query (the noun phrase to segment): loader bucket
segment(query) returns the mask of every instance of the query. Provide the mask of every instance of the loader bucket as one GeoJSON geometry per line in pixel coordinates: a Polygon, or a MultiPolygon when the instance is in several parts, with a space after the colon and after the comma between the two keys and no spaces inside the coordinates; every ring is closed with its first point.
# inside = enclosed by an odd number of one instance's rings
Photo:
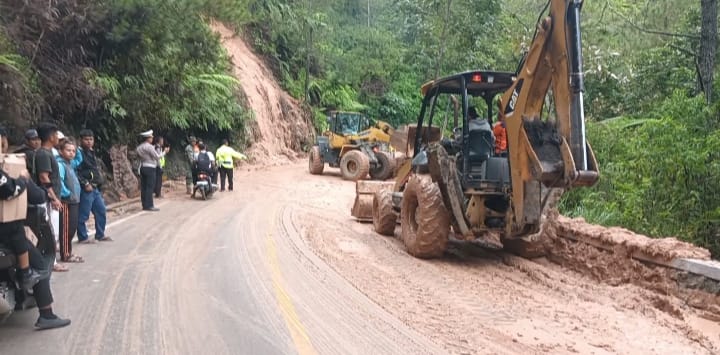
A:
{"type": "MultiPolygon", "coordinates": [[[[414,156],[414,141],[417,130],[417,124],[411,124],[398,127],[391,136],[390,143],[396,151],[401,153],[408,157],[414,156]]],[[[429,133],[427,127],[423,127],[422,132],[424,137],[423,142],[436,142],[442,140],[442,133],[439,127],[434,126],[430,128],[429,133]]]]}
{"type": "Polygon", "coordinates": [[[351,211],[351,215],[361,222],[372,222],[372,217],[373,213],[372,209],[373,203],[373,198],[376,192],[384,190],[392,190],[395,182],[371,181],[360,180],[356,182],[356,194],[353,206],[351,211]]]}

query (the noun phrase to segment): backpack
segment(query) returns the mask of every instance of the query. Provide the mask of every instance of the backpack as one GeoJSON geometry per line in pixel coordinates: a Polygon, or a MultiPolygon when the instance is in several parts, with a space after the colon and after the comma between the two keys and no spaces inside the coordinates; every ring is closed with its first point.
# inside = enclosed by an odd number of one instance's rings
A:
{"type": "Polygon", "coordinates": [[[198,155],[196,163],[197,168],[199,171],[212,172],[212,163],[209,156],[206,152],[200,152],[198,155]]]}

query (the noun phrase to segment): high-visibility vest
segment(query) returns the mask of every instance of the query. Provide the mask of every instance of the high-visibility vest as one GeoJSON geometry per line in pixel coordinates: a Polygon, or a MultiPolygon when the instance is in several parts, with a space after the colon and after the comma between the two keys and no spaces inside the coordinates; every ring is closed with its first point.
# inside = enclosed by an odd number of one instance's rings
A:
{"type": "Polygon", "coordinates": [[[235,151],[234,149],[226,145],[222,145],[224,146],[219,147],[215,155],[216,160],[219,166],[228,169],[233,169],[234,166],[233,161],[234,158],[239,159],[243,159],[244,155],[235,151]]]}

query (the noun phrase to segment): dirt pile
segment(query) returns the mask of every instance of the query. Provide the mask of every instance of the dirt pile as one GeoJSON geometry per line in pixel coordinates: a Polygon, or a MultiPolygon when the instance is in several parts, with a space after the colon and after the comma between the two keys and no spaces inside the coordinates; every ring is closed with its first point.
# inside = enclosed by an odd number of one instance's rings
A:
{"type": "Polygon", "coordinates": [[[243,40],[230,29],[222,24],[213,21],[211,28],[221,36],[221,41],[231,57],[235,74],[246,96],[248,105],[254,113],[254,120],[247,125],[247,132],[252,138],[252,142],[247,152],[252,162],[264,165],[280,165],[296,159],[304,155],[302,151],[313,143],[315,135],[310,113],[302,109],[300,103],[280,88],[271,71],[243,40]]]}
{"type": "MultiPolygon", "coordinates": [[[[686,258],[709,260],[711,255],[706,249],[700,248],[673,238],[653,239],[632,232],[626,229],[614,227],[610,228],[589,224],[581,218],[573,219],[561,216],[552,216],[543,236],[543,244],[544,254],[548,260],[565,268],[576,271],[613,286],[620,286],[626,284],[634,284],[664,296],[674,296],[681,301],[681,306],[688,306],[701,310],[703,319],[715,319],[720,317],[720,283],[693,274],[660,265],[669,264],[673,259],[686,258]]],[[[666,298],[658,298],[654,305],[658,309],[681,319],[676,308],[662,301],[666,298]]]]}

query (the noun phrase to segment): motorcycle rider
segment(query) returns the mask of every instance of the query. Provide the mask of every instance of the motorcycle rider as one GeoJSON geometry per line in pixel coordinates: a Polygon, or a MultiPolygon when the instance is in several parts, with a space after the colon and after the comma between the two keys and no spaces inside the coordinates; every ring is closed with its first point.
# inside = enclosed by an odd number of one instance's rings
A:
{"type": "MultiPolygon", "coordinates": [[[[215,158],[211,152],[207,151],[207,148],[205,144],[201,142],[198,145],[199,152],[193,154],[194,163],[193,180],[193,184],[196,185],[197,183],[199,173],[202,172],[206,173],[210,178],[211,183],[215,181],[214,177],[216,168],[215,163],[215,158]]],[[[195,189],[193,189],[192,197],[196,196],[195,195],[195,189]]]]}

